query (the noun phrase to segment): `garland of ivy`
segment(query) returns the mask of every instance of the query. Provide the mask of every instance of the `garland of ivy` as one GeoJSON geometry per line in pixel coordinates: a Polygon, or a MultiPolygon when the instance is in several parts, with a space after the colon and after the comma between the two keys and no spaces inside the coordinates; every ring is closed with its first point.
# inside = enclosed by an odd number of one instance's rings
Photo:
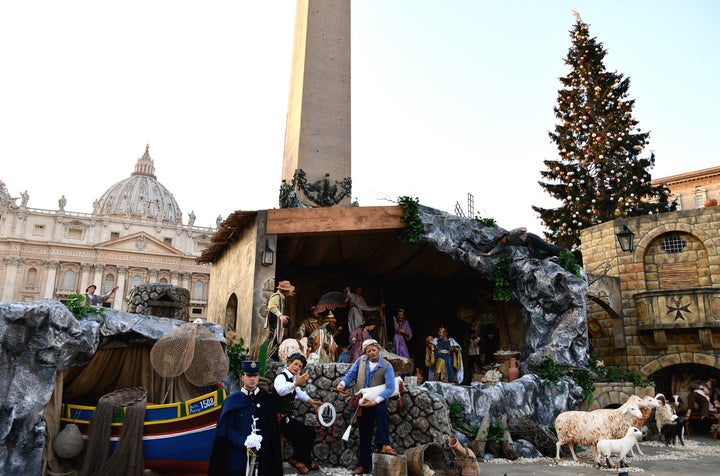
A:
{"type": "Polygon", "coordinates": [[[423,224],[420,217],[419,204],[419,199],[406,196],[402,196],[398,198],[398,202],[403,208],[403,215],[400,220],[406,224],[400,233],[400,239],[412,244],[420,243],[424,230],[423,224]]]}

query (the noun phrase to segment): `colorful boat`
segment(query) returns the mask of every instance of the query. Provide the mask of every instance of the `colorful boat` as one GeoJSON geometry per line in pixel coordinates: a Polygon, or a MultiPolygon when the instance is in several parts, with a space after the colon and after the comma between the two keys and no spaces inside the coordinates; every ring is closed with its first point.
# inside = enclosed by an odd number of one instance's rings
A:
{"type": "MultiPolygon", "coordinates": [[[[208,466],[215,434],[217,420],[226,395],[224,388],[219,388],[214,391],[186,401],[164,404],[147,404],[143,433],[143,448],[146,468],[162,472],[171,472],[176,475],[207,474],[208,466]]],[[[61,421],[65,423],[73,423],[78,426],[83,437],[87,439],[90,422],[96,407],[74,404],[62,404],[61,421]]],[[[113,416],[110,445],[111,453],[118,441],[125,414],[122,406],[120,412],[113,416]]]]}

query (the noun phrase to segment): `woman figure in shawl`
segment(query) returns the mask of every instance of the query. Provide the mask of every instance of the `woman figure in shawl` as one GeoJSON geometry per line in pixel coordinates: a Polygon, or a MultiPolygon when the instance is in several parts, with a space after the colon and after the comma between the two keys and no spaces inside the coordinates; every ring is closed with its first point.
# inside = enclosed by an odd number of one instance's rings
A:
{"type": "Polygon", "coordinates": [[[393,340],[394,346],[394,353],[402,357],[411,358],[410,353],[407,346],[407,342],[412,338],[412,330],[406,318],[406,312],[404,308],[399,308],[394,318],[394,330],[395,332],[393,340]]]}

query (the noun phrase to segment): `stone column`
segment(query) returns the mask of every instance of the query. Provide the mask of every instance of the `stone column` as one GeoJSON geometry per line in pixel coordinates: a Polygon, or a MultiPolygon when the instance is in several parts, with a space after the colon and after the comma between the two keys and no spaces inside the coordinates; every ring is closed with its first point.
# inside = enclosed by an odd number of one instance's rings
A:
{"type": "Polygon", "coordinates": [[[89,263],[81,263],[81,276],[79,293],[84,293],[86,288],[91,284],[94,284],[90,280],[90,274],[93,268],[93,264],[89,263]]]}
{"type": "Polygon", "coordinates": [[[106,265],[102,264],[93,264],[94,271],[94,275],[93,282],[98,288],[97,292],[101,295],[104,291],[103,282],[103,271],[106,265]]]}
{"type": "Polygon", "coordinates": [[[149,274],[149,281],[147,282],[152,283],[157,282],[158,278],[159,270],[155,268],[151,268],[148,270],[149,274]]]}
{"type": "Polygon", "coordinates": [[[55,295],[57,272],[59,265],[59,261],[48,260],[43,262],[43,266],[47,269],[45,284],[45,289],[42,298],[54,299],[55,295]]]}
{"type": "Polygon", "coordinates": [[[179,286],[179,275],[180,275],[179,271],[174,270],[172,271],[171,272],[171,284],[176,285],[174,286],[179,286]]]}
{"type": "Polygon", "coordinates": [[[17,275],[18,267],[23,263],[24,259],[16,256],[7,256],[3,259],[6,267],[5,274],[5,278],[2,289],[2,301],[6,302],[9,301],[14,301],[14,293],[17,280],[17,275]]]}
{"type": "Polygon", "coordinates": [[[181,283],[181,287],[188,289],[191,293],[192,295],[192,290],[190,289],[191,281],[191,273],[189,272],[182,272],[181,275],[182,278],[181,283]]]}
{"type": "Polygon", "coordinates": [[[125,289],[125,285],[127,276],[128,268],[127,266],[117,266],[117,280],[116,284],[118,287],[118,291],[117,291],[113,301],[113,309],[122,310],[122,306],[126,292],[125,289]]]}

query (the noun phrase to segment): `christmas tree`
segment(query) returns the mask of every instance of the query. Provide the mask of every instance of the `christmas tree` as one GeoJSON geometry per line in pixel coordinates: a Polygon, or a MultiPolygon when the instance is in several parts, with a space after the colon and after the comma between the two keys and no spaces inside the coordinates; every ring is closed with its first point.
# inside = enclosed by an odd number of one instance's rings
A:
{"type": "Polygon", "coordinates": [[[560,78],[562,84],[554,110],[559,122],[549,136],[558,147],[559,159],[543,161],[548,170],[541,171],[541,187],[562,204],[556,208],[544,208],[533,206],[549,231],[545,233],[547,239],[570,250],[580,244],[580,229],[615,219],[674,210],[676,205],[669,200],[669,190],[664,186],[652,186],[649,170],[654,167],[654,153],[648,159],[639,156],[648,144],[649,133],[641,131],[632,115],[634,100],[628,99],[629,79],[616,72],[608,72],[603,63],[606,53],[602,43],[590,36],[588,26],[575,11],[577,21],[570,33],[572,45],[564,62],[572,69],[567,76],[560,78]]]}

